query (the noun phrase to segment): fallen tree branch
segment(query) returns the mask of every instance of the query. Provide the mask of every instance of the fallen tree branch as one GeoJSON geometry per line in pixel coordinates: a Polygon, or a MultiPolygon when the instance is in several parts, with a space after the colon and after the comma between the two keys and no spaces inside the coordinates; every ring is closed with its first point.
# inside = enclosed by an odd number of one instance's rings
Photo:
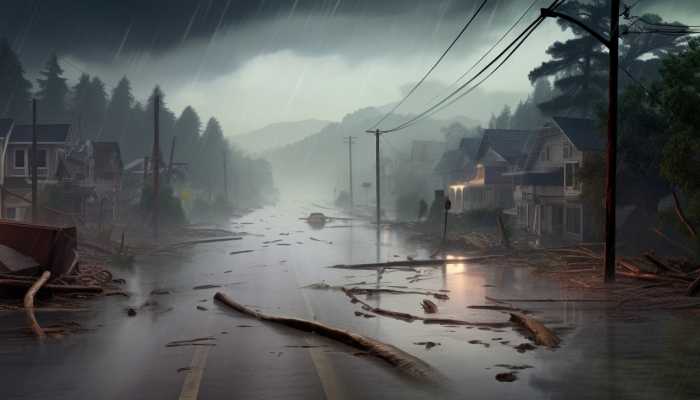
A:
{"type": "Polygon", "coordinates": [[[46,335],[37,321],[34,311],[34,296],[43,285],[47,282],[51,275],[51,272],[47,270],[43,272],[41,276],[34,282],[24,296],[24,307],[26,311],[27,317],[31,330],[38,339],[43,339],[46,335]]]}
{"type": "Polygon", "coordinates": [[[534,340],[536,344],[546,346],[552,348],[558,347],[561,339],[549,329],[540,322],[534,319],[519,313],[510,313],[512,321],[516,323],[530,332],[534,335],[534,340]]]}
{"type": "Polygon", "coordinates": [[[404,267],[425,266],[440,266],[448,264],[474,263],[505,257],[502,255],[491,255],[489,256],[467,258],[444,259],[414,260],[406,260],[381,263],[353,264],[340,264],[331,266],[327,268],[350,269],[365,269],[388,268],[404,267]]]}
{"type": "Polygon", "coordinates": [[[408,322],[412,322],[415,320],[419,320],[426,324],[457,325],[484,327],[501,328],[511,326],[511,324],[507,322],[474,322],[445,318],[428,318],[401,312],[394,311],[372,306],[365,302],[359,299],[351,292],[347,289],[343,288],[343,292],[351,299],[351,302],[361,304],[365,310],[380,315],[402,320],[408,322]]]}
{"type": "Polygon", "coordinates": [[[251,309],[236,302],[221,292],[216,292],[214,299],[239,312],[257,319],[276,323],[307,332],[313,332],[330,339],[335,340],[373,355],[387,362],[413,377],[430,382],[438,382],[446,380],[439,373],[426,363],[395,347],[361,335],[331,327],[321,323],[302,319],[268,315],[251,309]]]}
{"type": "Polygon", "coordinates": [[[679,219],[690,233],[691,237],[696,238],[697,236],[697,231],[688,220],[685,215],[681,207],[680,202],[674,189],[671,192],[674,204],[674,208],[677,215],[679,219]]]}

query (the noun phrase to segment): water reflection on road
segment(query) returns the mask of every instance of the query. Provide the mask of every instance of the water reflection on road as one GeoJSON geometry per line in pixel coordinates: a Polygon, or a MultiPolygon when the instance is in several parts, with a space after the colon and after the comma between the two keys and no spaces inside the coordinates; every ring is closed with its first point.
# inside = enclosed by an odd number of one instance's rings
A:
{"type": "MultiPolygon", "coordinates": [[[[418,268],[414,271],[329,269],[325,266],[429,257],[429,250],[409,241],[405,233],[386,228],[378,233],[373,225],[359,220],[331,222],[321,229],[313,229],[298,219],[316,210],[307,203],[262,209],[231,222],[229,229],[244,233],[244,240],[199,245],[176,257],[163,257],[141,260],[131,269],[114,274],[127,278],[131,299],[107,298],[96,303],[93,311],[77,315],[41,315],[43,323],[56,319],[76,320],[93,331],[37,346],[31,339],[5,339],[0,345],[3,398],[121,399],[179,398],[188,372],[177,369],[190,367],[197,353],[193,347],[165,348],[169,341],[213,335],[216,344],[204,357],[198,398],[433,398],[437,397],[518,399],[538,398],[699,398],[698,383],[693,377],[699,366],[697,321],[670,317],[661,325],[656,317],[634,322],[618,320],[608,323],[601,305],[574,302],[524,305],[538,310],[537,317],[563,334],[563,348],[519,353],[513,347],[528,340],[512,329],[481,329],[459,326],[423,325],[419,320],[409,323],[384,317],[366,318],[353,314],[361,309],[339,291],[302,288],[315,283],[364,287],[406,287],[448,292],[450,300],[437,301],[439,316],[478,321],[507,321],[508,315],[496,311],[471,309],[466,306],[486,304],[485,296],[508,298],[546,298],[575,297],[557,284],[522,268],[453,264],[436,268],[418,268]],[[269,313],[312,319],[387,342],[428,362],[449,378],[448,389],[437,394],[428,388],[416,386],[379,360],[357,355],[354,350],[318,337],[242,317],[211,302],[216,290],[224,291],[237,301],[269,313]],[[496,382],[495,374],[506,371],[497,364],[533,366],[518,372],[518,380],[511,383],[496,382]],[[126,317],[125,306],[139,306],[138,316],[126,317]],[[192,289],[205,284],[222,285],[221,289],[192,289]],[[429,349],[415,343],[428,341],[440,344],[429,349]],[[153,289],[166,290],[170,294],[154,295],[153,289]],[[241,250],[254,250],[248,253],[229,254],[241,250]]],[[[369,304],[420,315],[422,295],[389,295],[363,297],[369,304]]],[[[3,327],[23,326],[21,314],[0,314],[3,327]]]]}

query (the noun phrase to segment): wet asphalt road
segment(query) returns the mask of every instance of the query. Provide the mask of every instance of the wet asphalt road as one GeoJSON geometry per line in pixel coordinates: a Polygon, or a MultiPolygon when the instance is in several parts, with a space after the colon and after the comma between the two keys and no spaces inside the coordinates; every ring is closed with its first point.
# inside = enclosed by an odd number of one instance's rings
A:
{"type": "MultiPolygon", "coordinates": [[[[376,272],[323,268],[330,265],[394,260],[408,257],[427,258],[429,251],[409,242],[400,232],[383,229],[377,246],[375,228],[363,221],[336,221],[317,231],[298,218],[318,209],[302,202],[287,206],[263,209],[231,222],[228,229],[245,233],[243,240],[199,245],[177,255],[139,260],[133,268],[115,271],[115,277],[125,277],[131,298],[109,297],[92,302],[90,311],[75,313],[45,313],[38,316],[41,324],[74,320],[90,330],[39,345],[31,338],[16,335],[16,329],[25,325],[22,313],[0,313],[0,399],[357,399],[390,398],[551,399],[587,398],[594,399],[700,399],[700,339],[698,318],[682,315],[611,319],[605,306],[571,302],[528,305],[542,321],[562,334],[563,347],[553,351],[540,348],[522,354],[513,347],[528,340],[512,329],[482,329],[410,323],[383,317],[367,318],[354,316],[359,309],[339,291],[302,288],[313,283],[367,287],[407,286],[411,288],[449,291],[450,300],[437,302],[441,316],[480,321],[506,321],[508,316],[496,311],[466,309],[466,305],[486,304],[484,297],[533,298],[576,297],[555,283],[534,275],[528,269],[456,264],[441,268],[420,268],[418,272],[376,272]],[[417,384],[380,360],[357,354],[356,350],[316,336],[248,318],[212,302],[214,292],[221,290],[237,301],[269,313],[312,319],[378,339],[423,359],[447,377],[447,382],[436,387],[417,384]],[[508,371],[498,364],[531,366],[517,372],[518,381],[507,383],[497,382],[495,374],[508,371]],[[209,337],[215,346],[165,347],[170,341],[209,337]],[[137,315],[129,318],[124,310],[128,305],[140,308],[137,315]],[[414,343],[427,341],[440,343],[431,349],[414,343]],[[221,288],[193,289],[210,283],[221,288]],[[230,251],[253,250],[253,252],[230,255],[230,251]],[[153,290],[166,290],[169,294],[153,294],[153,290]]],[[[421,295],[384,295],[367,298],[367,302],[391,309],[420,315],[421,295]]]]}

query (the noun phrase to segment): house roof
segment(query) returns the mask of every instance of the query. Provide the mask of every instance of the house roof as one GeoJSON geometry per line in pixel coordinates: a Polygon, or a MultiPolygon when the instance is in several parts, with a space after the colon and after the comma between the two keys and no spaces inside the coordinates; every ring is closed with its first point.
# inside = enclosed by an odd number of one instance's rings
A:
{"type": "Polygon", "coordinates": [[[489,148],[498,154],[511,164],[517,164],[523,159],[526,154],[526,147],[535,131],[525,130],[489,129],[485,129],[477,154],[477,160],[484,156],[489,148]]]}
{"type": "Polygon", "coordinates": [[[590,119],[566,117],[553,117],[552,119],[557,127],[561,130],[578,150],[586,152],[589,151],[603,151],[605,148],[605,143],[600,133],[600,129],[598,121],[590,119]]]}
{"type": "Polygon", "coordinates": [[[14,124],[13,120],[9,118],[4,118],[0,119],[0,137],[5,137],[8,135],[14,124]]]}
{"type": "Polygon", "coordinates": [[[465,137],[460,140],[459,148],[463,153],[471,159],[475,159],[478,151],[481,140],[481,137],[465,137]]]}
{"type": "MultiPolygon", "coordinates": [[[[62,143],[67,141],[70,130],[70,124],[37,124],[37,141],[44,143],[62,143]]],[[[33,128],[31,124],[26,125],[14,125],[10,139],[11,142],[20,143],[28,143],[32,142],[33,128]]]]}

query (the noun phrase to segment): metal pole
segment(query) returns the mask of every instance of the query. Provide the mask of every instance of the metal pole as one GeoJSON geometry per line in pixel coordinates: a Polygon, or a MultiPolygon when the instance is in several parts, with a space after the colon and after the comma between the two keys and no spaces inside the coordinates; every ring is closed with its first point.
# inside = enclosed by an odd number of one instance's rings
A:
{"type": "Polygon", "coordinates": [[[350,205],[350,209],[354,209],[353,181],[353,177],[352,156],[352,147],[354,143],[354,139],[352,136],[348,136],[347,139],[349,155],[349,189],[350,205]]]}
{"type": "Polygon", "coordinates": [[[36,119],[37,111],[37,103],[36,99],[33,99],[32,104],[32,135],[31,158],[30,169],[31,167],[31,180],[32,202],[32,214],[31,218],[32,223],[38,223],[38,186],[37,163],[37,123],[36,119]]]}
{"type": "Polygon", "coordinates": [[[610,60],[609,71],[609,98],[606,173],[606,210],[605,233],[605,282],[614,282],[616,273],[615,247],[616,235],[616,203],[617,125],[618,83],[619,43],[619,14],[620,0],[611,0],[611,17],[609,51],[610,60]]]}
{"type": "Polygon", "coordinates": [[[159,206],[160,184],[159,180],[160,158],[159,133],[159,117],[160,99],[158,94],[154,98],[154,136],[152,160],[153,168],[153,234],[155,239],[158,239],[159,233],[159,206]]]}
{"type": "Polygon", "coordinates": [[[381,204],[380,197],[381,199],[380,190],[380,157],[379,146],[380,130],[376,128],[375,135],[375,153],[376,177],[375,175],[376,183],[376,218],[377,228],[379,229],[381,220],[380,216],[381,210],[381,204]]]}

